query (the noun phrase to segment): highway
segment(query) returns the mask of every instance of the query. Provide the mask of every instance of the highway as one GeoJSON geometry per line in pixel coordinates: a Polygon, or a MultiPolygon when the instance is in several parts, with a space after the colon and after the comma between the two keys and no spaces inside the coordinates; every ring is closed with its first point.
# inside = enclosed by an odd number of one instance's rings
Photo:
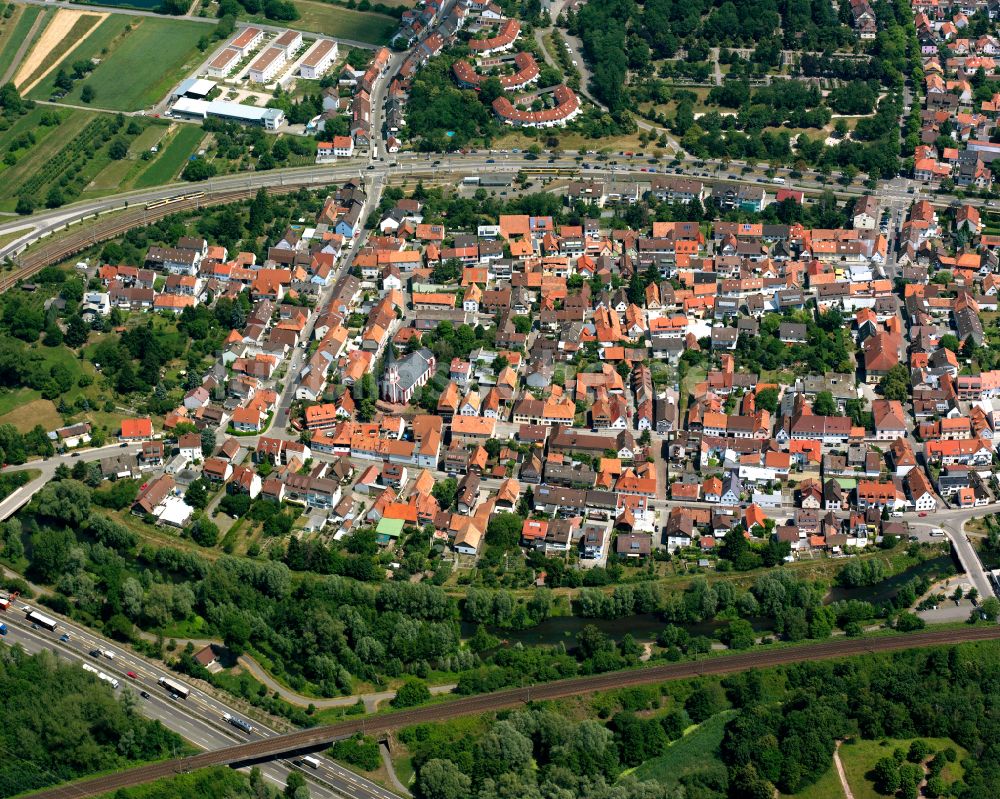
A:
{"type": "Polygon", "coordinates": [[[751,669],[834,659],[855,655],[898,651],[904,649],[1000,639],[1000,625],[989,625],[873,638],[837,639],[764,651],[714,657],[701,661],[663,664],[640,669],[575,678],[458,699],[449,702],[362,718],[232,746],[226,749],[147,765],[74,783],[72,795],[57,787],[30,794],[35,799],[63,799],[95,796],[159,779],[180,771],[188,771],[213,765],[244,764],[314,747],[320,747],[359,731],[378,733],[419,723],[437,722],[466,715],[519,707],[529,702],[579,696],[594,692],[709,675],[722,675],[751,669]]]}
{"type": "MultiPolygon", "coordinates": [[[[19,600],[0,619],[8,625],[9,632],[3,641],[9,645],[19,644],[28,652],[36,653],[44,649],[54,652],[58,657],[74,663],[88,662],[120,681],[116,692],[133,691],[138,709],[145,715],[162,723],[199,748],[213,751],[240,744],[257,742],[276,737],[281,733],[258,719],[259,711],[248,711],[224,703],[195,687],[184,678],[87,629],[71,624],[44,607],[42,613],[58,618],[59,624],[55,632],[32,628],[22,612],[23,601],[19,600]],[[189,686],[191,692],[188,698],[174,700],[157,682],[162,676],[189,686]],[[247,735],[223,720],[226,713],[249,720],[255,729],[247,735]],[[95,658],[88,653],[97,649],[113,652],[114,660],[99,656],[95,658]],[[138,691],[147,691],[149,698],[141,698],[138,691]],[[136,680],[127,676],[129,670],[137,675],[136,680]],[[68,641],[59,640],[64,633],[70,637],[68,641]]],[[[283,787],[291,770],[300,771],[309,780],[311,794],[322,799],[342,799],[347,796],[362,799],[398,799],[395,794],[357,775],[318,753],[313,753],[321,765],[317,770],[299,765],[291,758],[260,764],[264,777],[283,787]]],[[[83,796],[71,785],[54,788],[56,796],[67,797],[83,796]]]]}

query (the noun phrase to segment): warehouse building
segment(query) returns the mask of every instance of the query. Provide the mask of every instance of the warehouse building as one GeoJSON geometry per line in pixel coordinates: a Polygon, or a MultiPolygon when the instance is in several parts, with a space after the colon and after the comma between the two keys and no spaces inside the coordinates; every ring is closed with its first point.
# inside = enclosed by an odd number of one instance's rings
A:
{"type": "Polygon", "coordinates": [[[246,124],[259,125],[268,130],[275,130],[285,123],[284,113],[279,109],[258,107],[223,101],[207,101],[182,97],[171,107],[171,114],[177,117],[203,120],[209,117],[246,124]]]}
{"type": "Polygon", "coordinates": [[[300,76],[305,79],[319,79],[325,74],[333,61],[337,58],[338,50],[336,42],[328,39],[320,39],[314,44],[300,64],[300,76]]]}

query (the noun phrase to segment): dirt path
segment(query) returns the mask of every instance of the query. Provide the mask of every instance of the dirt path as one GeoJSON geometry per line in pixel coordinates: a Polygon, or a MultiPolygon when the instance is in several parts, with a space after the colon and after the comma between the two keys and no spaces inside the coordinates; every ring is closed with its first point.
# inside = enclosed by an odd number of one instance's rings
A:
{"type": "MultiPolygon", "coordinates": [[[[264,684],[273,692],[277,692],[281,698],[288,702],[306,708],[310,703],[319,709],[351,706],[362,700],[368,712],[375,712],[379,703],[393,699],[396,691],[387,691],[331,698],[312,698],[295,693],[272,678],[258,663],[248,656],[240,656],[239,664],[256,679],[264,684]]],[[[429,690],[432,695],[449,693],[457,686],[453,685],[444,685],[430,686],[429,690]]]]}
{"type": "Polygon", "coordinates": [[[835,766],[845,795],[845,799],[855,799],[846,777],[846,774],[839,756],[839,750],[841,742],[837,740],[833,757],[835,766]]]}
{"type": "Polygon", "coordinates": [[[10,64],[0,80],[0,85],[10,82],[17,68],[38,31],[39,27],[43,24],[45,17],[45,13],[39,13],[28,32],[27,35],[20,45],[10,64]]]}
{"type": "Polygon", "coordinates": [[[396,791],[407,797],[412,795],[406,786],[401,782],[396,773],[391,759],[389,750],[387,745],[384,742],[379,744],[380,753],[390,781],[396,791]]]}
{"type": "Polygon", "coordinates": [[[108,13],[97,13],[69,10],[60,8],[56,13],[29,54],[18,70],[14,82],[22,95],[26,94],[71,55],[109,15],[108,13]],[[50,53],[70,32],[78,21],[85,16],[95,17],[97,21],[85,35],[71,45],[59,59],[28,85],[22,85],[44,62],[50,53]]]}

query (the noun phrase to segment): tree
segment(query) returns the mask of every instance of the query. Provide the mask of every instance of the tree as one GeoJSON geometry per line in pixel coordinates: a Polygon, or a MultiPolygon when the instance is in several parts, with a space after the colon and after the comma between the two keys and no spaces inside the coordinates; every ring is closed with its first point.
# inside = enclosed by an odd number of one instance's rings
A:
{"type": "Polygon", "coordinates": [[[471,788],[471,778],[460,771],[458,767],[451,760],[438,758],[434,758],[429,760],[420,768],[417,783],[419,794],[424,799],[469,799],[471,788]]]}
{"type": "Polygon", "coordinates": [[[193,524],[190,531],[192,539],[201,546],[208,547],[215,546],[218,540],[219,532],[219,527],[206,517],[200,516],[193,524]]]}
{"type": "Polygon", "coordinates": [[[430,700],[431,695],[426,683],[419,679],[411,678],[406,681],[397,691],[396,695],[391,701],[392,707],[401,708],[411,707],[422,704],[430,700]]]}
{"type": "Polygon", "coordinates": [[[96,98],[96,92],[90,84],[86,84],[81,91],[80,97],[82,102],[89,104],[96,98]]]}
{"type": "Polygon", "coordinates": [[[211,455],[214,451],[216,446],[216,434],[215,429],[210,426],[206,426],[200,433],[202,454],[207,457],[211,455]]]}
{"type": "Polygon", "coordinates": [[[113,160],[122,160],[128,155],[128,146],[124,140],[120,138],[116,138],[111,144],[108,151],[109,157],[113,160]]]}
{"type": "Polygon", "coordinates": [[[477,771],[487,776],[495,777],[506,772],[521,772],[529,768],[532,761],[532,742],[509,721],[504,720],[495,723],[480,741],[476,765],[477,771]]]}
{"type": "Polygon", "coordinates": [[[985,616],[987,621],[995,622],[1000,615],[1000,599],[991,596],[984,600],[978,610],[985,616]]]}
{"type": "Polygon", "coordinates": [[[695,723],[699,723],[723,709],[723,698],[721,690],[716,684],[698,685],[687,699],[684,706],[688,714],[695,723]]]}
{"type": "Polygon", "coordinates": [[[208,503],[208,494],[206,485],[202,479],[197,479],[190,484],[185,494],[185,500],[187,504],[196,509],[204,509],[208,503]]]}
{"type": "Polygon", "coordinates": [[[909,371],[905,364],[895,364],[880,381],[879,388],[885,398],[890,400],[907,401],[910,391],[910,378],[909,371]]]}
{"type": "Polygon", "coordinates": [[[837,407],[831,392],[827,391],[821,391],[817,393],[813,406],[813,411],[816,415],[825,416],[832,416],[837,414],[837,407]]]}
{"type": "Polygon", "coordinates": [[[776,413],[778,405],[778,399],[779,393],[777,388],[771,387],[757,391],[755,397],[755,403],[758,410],[766,410],[772,414],[776,413]]]}
{"type": "Polygon", "coordinates": [[[721,640],[731,649],[744,649],[752,647],[755,642],[755,634],[752,625],[747,621],[743,619],[737,619],[730,622],[720,635],[721,640]]]}
{"type": "Polygon", "coordinates": [[[435,483],[432,489],[432,493],[439,505],[443,509],[448,509],[453,507],[457,496],[457,480],[451,476],[435,483]]]}
{"type": "Polygon", "coordinates": [[[507,550],[515,549],[519,543],[524,522],[523,518],[517,514],[509,512],[502,512],[492,517],[489,522],[486,533],[486,540],[487,544],[507,550]]]}
{"type": "Polygon", "coordinates": [[[303,775],[296,771],[290,771],[286,783],[283,794],[287,799],[308,799],[309,795],[308,787],[305,779],[303,775]]]}
{"type": "Polygon", "coordinates": [[[894,758],[888,757],[880,759],[875,765],[873,769],[874,784],[877,791],[884,795],[890,796],[896,793],[900,787],[900,781],[899,766],[894,758]]]}

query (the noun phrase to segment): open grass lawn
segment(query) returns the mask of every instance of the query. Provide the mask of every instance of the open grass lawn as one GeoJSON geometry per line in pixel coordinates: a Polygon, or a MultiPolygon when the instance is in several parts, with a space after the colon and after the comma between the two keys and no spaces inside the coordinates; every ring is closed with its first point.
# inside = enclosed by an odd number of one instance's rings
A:
{"type": "Polygon", "coordinates": [[[0,392],[0,415],[8,414],[18,408],[36,400],[40,399],[40,392],[31,389],[21,388],[22,389],[6,390],[0,392]]]}
{"type": "Polygon", "coordinates": [[[0,416],[0,424],[12,424],[21,432],[28,432],[40,423],[47,431],[62,426],[63,421],[55,406],[50,400],[36,399],[19,406],[0,416]]]}
{"type": "MultiPolygon", "coordinates": [[[[913,739],[886,739],[885,741],[859,740],[855,743],[847,742],[840,747],[840,755],[847,779],[855,799],[884,799],[874,788],[872,781],[867,776],[877,761],[884,757],[891,757],[895,748],[901,748],[907,752],[913,739]]],[[[923,738],[934,752],[953,747],[958,755],[956,762],[948,764],[942,775],[948,784],[965,774],[960,764],[961,760],[967,756],[967,752],[949,739],[945,738],[923,738]]]]}
{"type": "Polygon", "coordinates": [[[735,714],[735,711],[724,711],[711,717],[690,731],[685,736],[671,744],[662,755],[641,764],[631,773],[639,780],[653,780],[669,786],[677,785],[684,775],[702,771],[720,769],[724,774],[725,768],[719,757],[719,748],[723,738],[725,725],[735,714]]]}
{"type": "Polygon", "coordinates": [[[14,14],[8,19],[0,19],[0,76],[6,73],[7,69],[12,65],[13,59],[21,45],[27,37],[32,26],[42,11],[40,7],[30,6],[14,5],[14,14]]]}
{"type": "Polygon", "coordinates": [[[90,85],[96,93],[94,106],[113,110],[132,111],[150,107],[161,101],[176,84],[202,60],[203,56],[197,49],[197,43],[201,36],[211,32],[211,28],[201,23],[179,20],[142,17],[133,19],[133,29],[122,37],[115,40],[97,68],[84,80],[78,81],[64,101],[78,105],[83,85],[90,85]]]}
{"type": "MultiPolygon", "coordinates": [[[[73,61],[105,58],[114,44],[125,35],[126,26],[133,25],[138,18],[122,14],[111,14],[92,30],[89,36],[73,52],[69,60],[70,65],[73,61]]],[[[54,70],[27,94],[32,99],[48,100],[55,88],[54,83],[58,70],[54,70]]],[[[77,89],[81,88],[78,84],[77,89]]]]}
{"type": "Polygon", "coordinates": [[[844,792],[831,757],[830,767],[814,784],[795,794],[776,794],[782,799],[844,799],[844,792]]]}
{"type": "MultiPolygon", "coordinates": [[[[55,65],[59,64],[76,43],[90,34],[101,21],[100,17],[94,14],[86,14],[77,18],[66,37],[59,41],[57,45],[50,50],[38,66],[31,74],[24,77],[23,81],[19,81],[19,87],[25,88],[30,87],[55,65]]],[[[74,58],[85,45],[72,49],[74,58]]],[[[28,97],[34,97],[34,90],[29,90],[28,97]]]]}
{"type": "Polygon", "coordinates": [[[198,125],[180,125],[170,135],[169,143],[161,146],[158,156],[135,180],[134,188],[145,188],[172,182],[177,178],[189,156],[194,153],[205,133],[198,125]]]}
{"type": "MultiPolygon", "coordinates": [[[[287,23],[288,27],[325,34],[330,36],[378,44],[386,44],[398,25],[394,18],[377,13],[356,11],[339,6],[310,0],[292,0],[300,15],[298,20],[287,23]]],[[[258,21],[266,23],[265,19],[259,17],[258,21]]]]}

